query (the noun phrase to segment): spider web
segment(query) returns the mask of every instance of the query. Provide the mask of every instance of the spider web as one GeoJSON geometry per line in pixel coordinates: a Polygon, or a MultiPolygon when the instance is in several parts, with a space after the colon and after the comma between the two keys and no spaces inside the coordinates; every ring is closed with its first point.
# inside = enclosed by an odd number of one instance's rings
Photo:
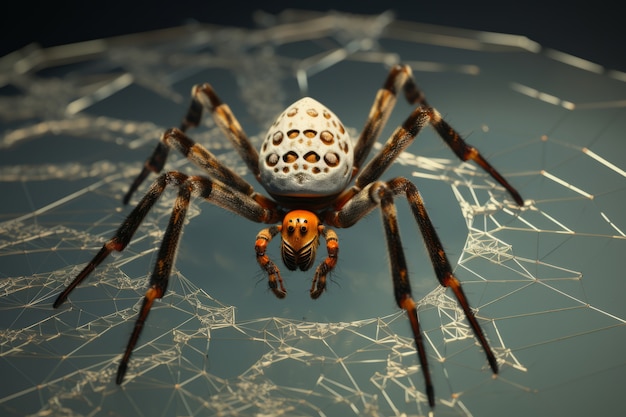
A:
{"type": "MultiPolygon", "coordinates": [[[[427,415],[429,410],[406,316],[394,304],[379,214],[371,215],[351,229],[340,230],[341,262],[326,294],[314,302],[308,298],[309,274],[285,274],[289,295],[284,301],[273,298],[254,259],[253,238],[261,227],[202,202],[193,202],[168,293],[155,307],[132,358],[125,385],[114,385],[114,374],[131,329],[172,204],[173,193],[166,193],[146,220],[127,249],[97,269],[60,310],[51,309],[53,299],[118,226],[130,209],[120,205],[121,197],[165,128],[179,124],[193,84],[210,81],[257,144],[274,117],[289,103],[308,93],[326,104],[357,132],[391,63],[409,63],[430,101],[518,188],[528,203],[521,209],[476,166],[459,162],[434,134],[425,131],[384,177],[405,176],[414,178],[502,367],[494,379],[455,301],[437,284],[406,203],[398,199],[402,233],[435,382],[437,415],[538,415],[584,415],[621,409],[626,314],[621,259],[626,250],[624,146],[626,75],[538,45],[524,37],[469,31],[399,21],[389,14],[366,16],[288,11],[277,16],[259,14],[257,30],[191,24],[163,31],[42,49],[34,45],[2,58],[0,110],[4,133],[0,141],[0,178],[4,199],[0,211],[0,409],[3,415],[225,415],[229,416],[298,415],[427,415]]],[[[243,174],[246,169],[212,123],[210,119],[190,134],[243,174]]],[[[410,107],[400,101],[381,140],[410,113],[410,107]]],[[[167,168],[196,172],[183,158],[173,155],[167,168]]]]}

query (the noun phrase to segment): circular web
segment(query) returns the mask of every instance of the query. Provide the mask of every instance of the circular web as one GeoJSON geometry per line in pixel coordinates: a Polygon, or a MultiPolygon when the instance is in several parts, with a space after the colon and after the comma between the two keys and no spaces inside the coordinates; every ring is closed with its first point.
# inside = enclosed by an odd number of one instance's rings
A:
{"type": "MultiPolygon", "coordinates": [[[[163,31],[43,49],[33,46],[2,58],[0,182],[4,199],[0,209],[0,368],[3,380],[0,399],[2,415],[256,415],[426,415],[429,411],[407,318],[394,304],[380,217],[374,213],[351,229],[339,230],[341,260],[327,292],[317,302],[308,299],[309,273],[284,274],[289,295],[285,300],[274,299],[254,258],[254,238],[261,227],[203,202],[193,203],[167,295],[155,306],[131,361],[126,383],[120,387],[114,384],[114,375],[137,312],[174,197],[166,193],[138,231],[130,246],[98,268],[61,309],[51,309],[55,297],[117,228],[129,210],[120,200],[164,129],[179,124],[193,84],[210,81],[258,146],[269,125],[286,105],[307,94],[328,105],[354,133],[362,126],[372,101],[391,64],[408,63],[431,103],[514,184],[528,203],[520,209],[476,165],[461,163],[433,133],[424,132],[384,177],[405,176],[416,180],[458,275],[501,364],[501,373],[494,379],[455,301],[436,281],[413,220],[403,201],[398,200],[402,233],[435,383],[437,415],[589,415],[621,409],[626,308],[620,260],[626,250],[624,145],[626,75],[540,46],[525,38],[406,23],[387,15],[369,16],[291,12],[277,16],[259,15],[258,30],[192,25],[163,31]]],[[[208,117],[204,126],[189,133],[243,175],[246,168],[208,117]]],[[[400,101],[381,140],[410,113],[411,107],[400,101]]],[[[173,154],[167,168],[197,173],[183,158],[173,154]]],[[[270,254],[278,261],[278,247],[270,254]]]]}

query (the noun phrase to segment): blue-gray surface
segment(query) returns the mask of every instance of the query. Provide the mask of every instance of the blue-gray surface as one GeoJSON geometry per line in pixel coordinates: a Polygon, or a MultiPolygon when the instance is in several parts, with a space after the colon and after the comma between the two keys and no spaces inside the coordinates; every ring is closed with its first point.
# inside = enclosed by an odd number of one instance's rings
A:
{"type": "MultiPolygon", "coordinates": [[[[254,257],[254,239],[260,226],[205,203],[194,201],[167,296],[155,308],[132,360],[127,381],[120,389],[112,381],[175,196],[168,192],[148,217],[127,250],[108,261],[57,310],[50,308],[54,298],[114,231],[131,208],[121,206],[121,197],[165,128],[178,125],[188,103],[191,85],[210,81],[257,145],[278,112],[305,93],[328,105],[355,133],[362,125],[391,63],[408,63],[431,103],[517,187],[528,203],[521,210],[475,166],[461,163],[430,130],[422,134],[384,177],[407,176],[418,184],[456,271],[501,362],[501,373],[495,380],[451,298],[438,287],[413,220],[401,198],[398,202],[402,234],[435,380],[437,415],[570,415],[609,414],[621,408],[625,307],[620,258],[626,248],[624,148],[626,75],[536,45],[524,38],[402,23],[388,16],[317,15],[302,12],[279,17],[267,29],[251,30],[195,26],[45,50],[25,50],[0,61],[4,82],[0,104],[3,127],[0,157],[1,205],[0,222],[0,367],[5,383],[0,390],[0,408],[4,415],[36,414],[251,415],[265,414],[308,415],[421,415],[429,412],[406,318],[394,303],[380,216],[375,212],[351,229],[339,230],[340,260],[326,294],[314,301],[308,298],[311,273],[284,273],[289,296],[280,301],[272,295],[254,257]]],[[[244,166],[208,118],[205,126],[189,133],[244,175],[244,166]]],[[[400,99],[381,143],[412,109],[400,99]]],[[[167,168],[199,172],[174,153],[167,168]]],[[[276,241],[269,254],[279,260],[276,241]]]]}

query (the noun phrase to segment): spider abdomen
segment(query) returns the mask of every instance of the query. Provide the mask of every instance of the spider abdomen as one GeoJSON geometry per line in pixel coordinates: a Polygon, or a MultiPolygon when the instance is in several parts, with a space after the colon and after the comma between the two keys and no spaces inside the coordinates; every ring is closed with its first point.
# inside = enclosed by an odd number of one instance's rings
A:
{"type": "Polygon", "coordinates": [[[319,102],[306,96],[288,107],[276,120],[271,127],[261,147],[259,156],[260,182],[271,195],[281,197],[317,197],[337,194],[345,188],[351,179],[353,163],[353,152],[351,139],[338,117],[319,102]]]}

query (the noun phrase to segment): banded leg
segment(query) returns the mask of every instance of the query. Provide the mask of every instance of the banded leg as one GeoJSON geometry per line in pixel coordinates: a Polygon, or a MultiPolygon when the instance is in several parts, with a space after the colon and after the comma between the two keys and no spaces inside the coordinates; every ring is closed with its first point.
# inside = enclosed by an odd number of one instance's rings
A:
{"type": "Polygon", "coordinates": [[[454,275],[440,240],[426,210],[421,197],[415,185],[405,178],[397,178],[386,183],[378,181],[370,184],[346,203],[341,210],[328,213],[325,219],[327,223],[340,227],[350,227],[377,207],[381,208],[382,217],[390,260],[395,299],[398,306],[406,311],[409,318],[420,363],[422,367],[429,404],[434,408],[435,401],[434,390],[417,314],[417,306],[412,296],[407,267],[398,227],[394,196],[405,195],[420,230],[438,281],[442,286],[451,288],[487,358],[488,363],[494,374],[498,373],[497,360],[472,310],[459,281],[454,275]]]}
{"type": "Polygon", "coordinates": [[[397,95],[399,91],[403,91],[406,99],[410,104],[424,104],[425,102],[423,94],[414,81],[410,67],[403,65],[394,65],[391,69],[383,86],[379,89],[377,93],[364,127],[354,149],[354,167],[358,170],[362,165],[370,152],[373,145],[379,137],[381,131],[384,127],[397,101],[397,95]]]}
{"type": "Polygon", "coordinates": [[[396,65],[391,70],[385,83],[378,93],[365,126],[355,148],[355,166],[358,171],[362,163],[366,158],[395,105],[398,91],[403,90],[406,99],[410,103],[419,105],[399,128],[392,135],[383,148],[357,176],[353,189],[347,190],[339,200],[339,206],[357,192],[367,185],[379,179],[400,154],[411,144],[424,125],[430,124],[442,139],[460,159],[464,161],[473,160],[507,191],[519,206],[525,205],[523,199],[519,193],[481,154],[477,149],[466,143],[458,133],[445,121],[437,110],[429,106],[424,95],[415,82],[411,69],[407,66],[396,65]]]}
{"type": "MultiPolygon", "coordinates": [[[[142,170],[133,182],[123,199],[124,204],[128,203],[132,195],[139,187],[151,172],[157,173],[162,170],[169,154],[170,147],[177,147],[184,155],[189,157],[190,153],[183,150],[191,149],[191,145],[182,147],[176,146],[176,138],[180,138],[187,130],[200,124],[203,109],[207,109],[211,112],[216,123],[233,144],[235,148],[255,177],[259,178],[258,153],[254,148],[228,105],[223,103],[209,84],[195,85],[192,90],[192,98],[188,110],[181,123],[179,129],[171,129],[166,132],[152,154],[145,162],[142,170]]],[[[196,144],[201,153],[210,153],[206,149],[196,144]]]]}
{"type": "Polygon", "coordinates": [[[133,349],[137,342],[154,301],[164,296],[172,269],[187,210],[192,196],[201,197],[212,203],[256,222],[277,222],[281,213],[263,206],[249,196],[231,189],[206,177],[190,176],[177,172],[169,172],[159,176],[152,185],[147,193],[118,229],[114,235],[69,285],[57,298],[53,305],[57,309],[69,295],[113,250],[121,251],[128,245],[144,218],[160,197],[167,186],[176,186],[179,190],[166,231],[163,238],[148,289],[144,296],[143,303],[119,367],[116,380],[117,384],[122,384],[133,349]]]}
{"type": "Polygon", "coordinates": [[[310,293],[311,298],[316,299],[322,294],[326,287],[326,280],[328,276],[336,266],[338,259],[339,246],[338,245],[338,235],[331,229],[320,225],[322,229],[321,233],[323,234],[326,244],[327,252],[327,256],[319,265],[316,269],[312,282],[310,293]]]}
{"type": "Polygon", "coordinates": [[[278,266],[266,255],[267,246],[274,236],[281,232],[282,226],[277,225],[261,230],[257,235],[255,245],[255,249],[257,261],[268,277],[269,288],[273,291],[277,298],[284,298],[286,295],[286,291],[278,266]]]}
{"type": "Polygon", "coordinates": [[[186,175],[174,172],[158,176],[146,194],[124,221],[119,227],[113,237],[106,242],[101,249],[77,276],[59,295],[53,305],[56,308],[63,304],[69,295],[102,261],[106,259],[111,252],[116,251],[120,252],[124,250],[131,240],[137,229],[141,224],[145,217],[164,191],[167,185],[180,185],[187,179],[186,175]]]}
{"type": "Polygon", "coordinates": [[[162,136],[161,142],[166,144],[169,149],[176,149],[190,161],[203,170],[212,178],[225,184],[236,191],[240,192],[252,197],[258,202],[265,207],[272,208],[276,207],[275,203],[261,194],[255,192],[254,188],[240,176],[222,163],[219,159],[203,146],[195,142],[181,130],[176,128],[166,130],[162,136]]]}

